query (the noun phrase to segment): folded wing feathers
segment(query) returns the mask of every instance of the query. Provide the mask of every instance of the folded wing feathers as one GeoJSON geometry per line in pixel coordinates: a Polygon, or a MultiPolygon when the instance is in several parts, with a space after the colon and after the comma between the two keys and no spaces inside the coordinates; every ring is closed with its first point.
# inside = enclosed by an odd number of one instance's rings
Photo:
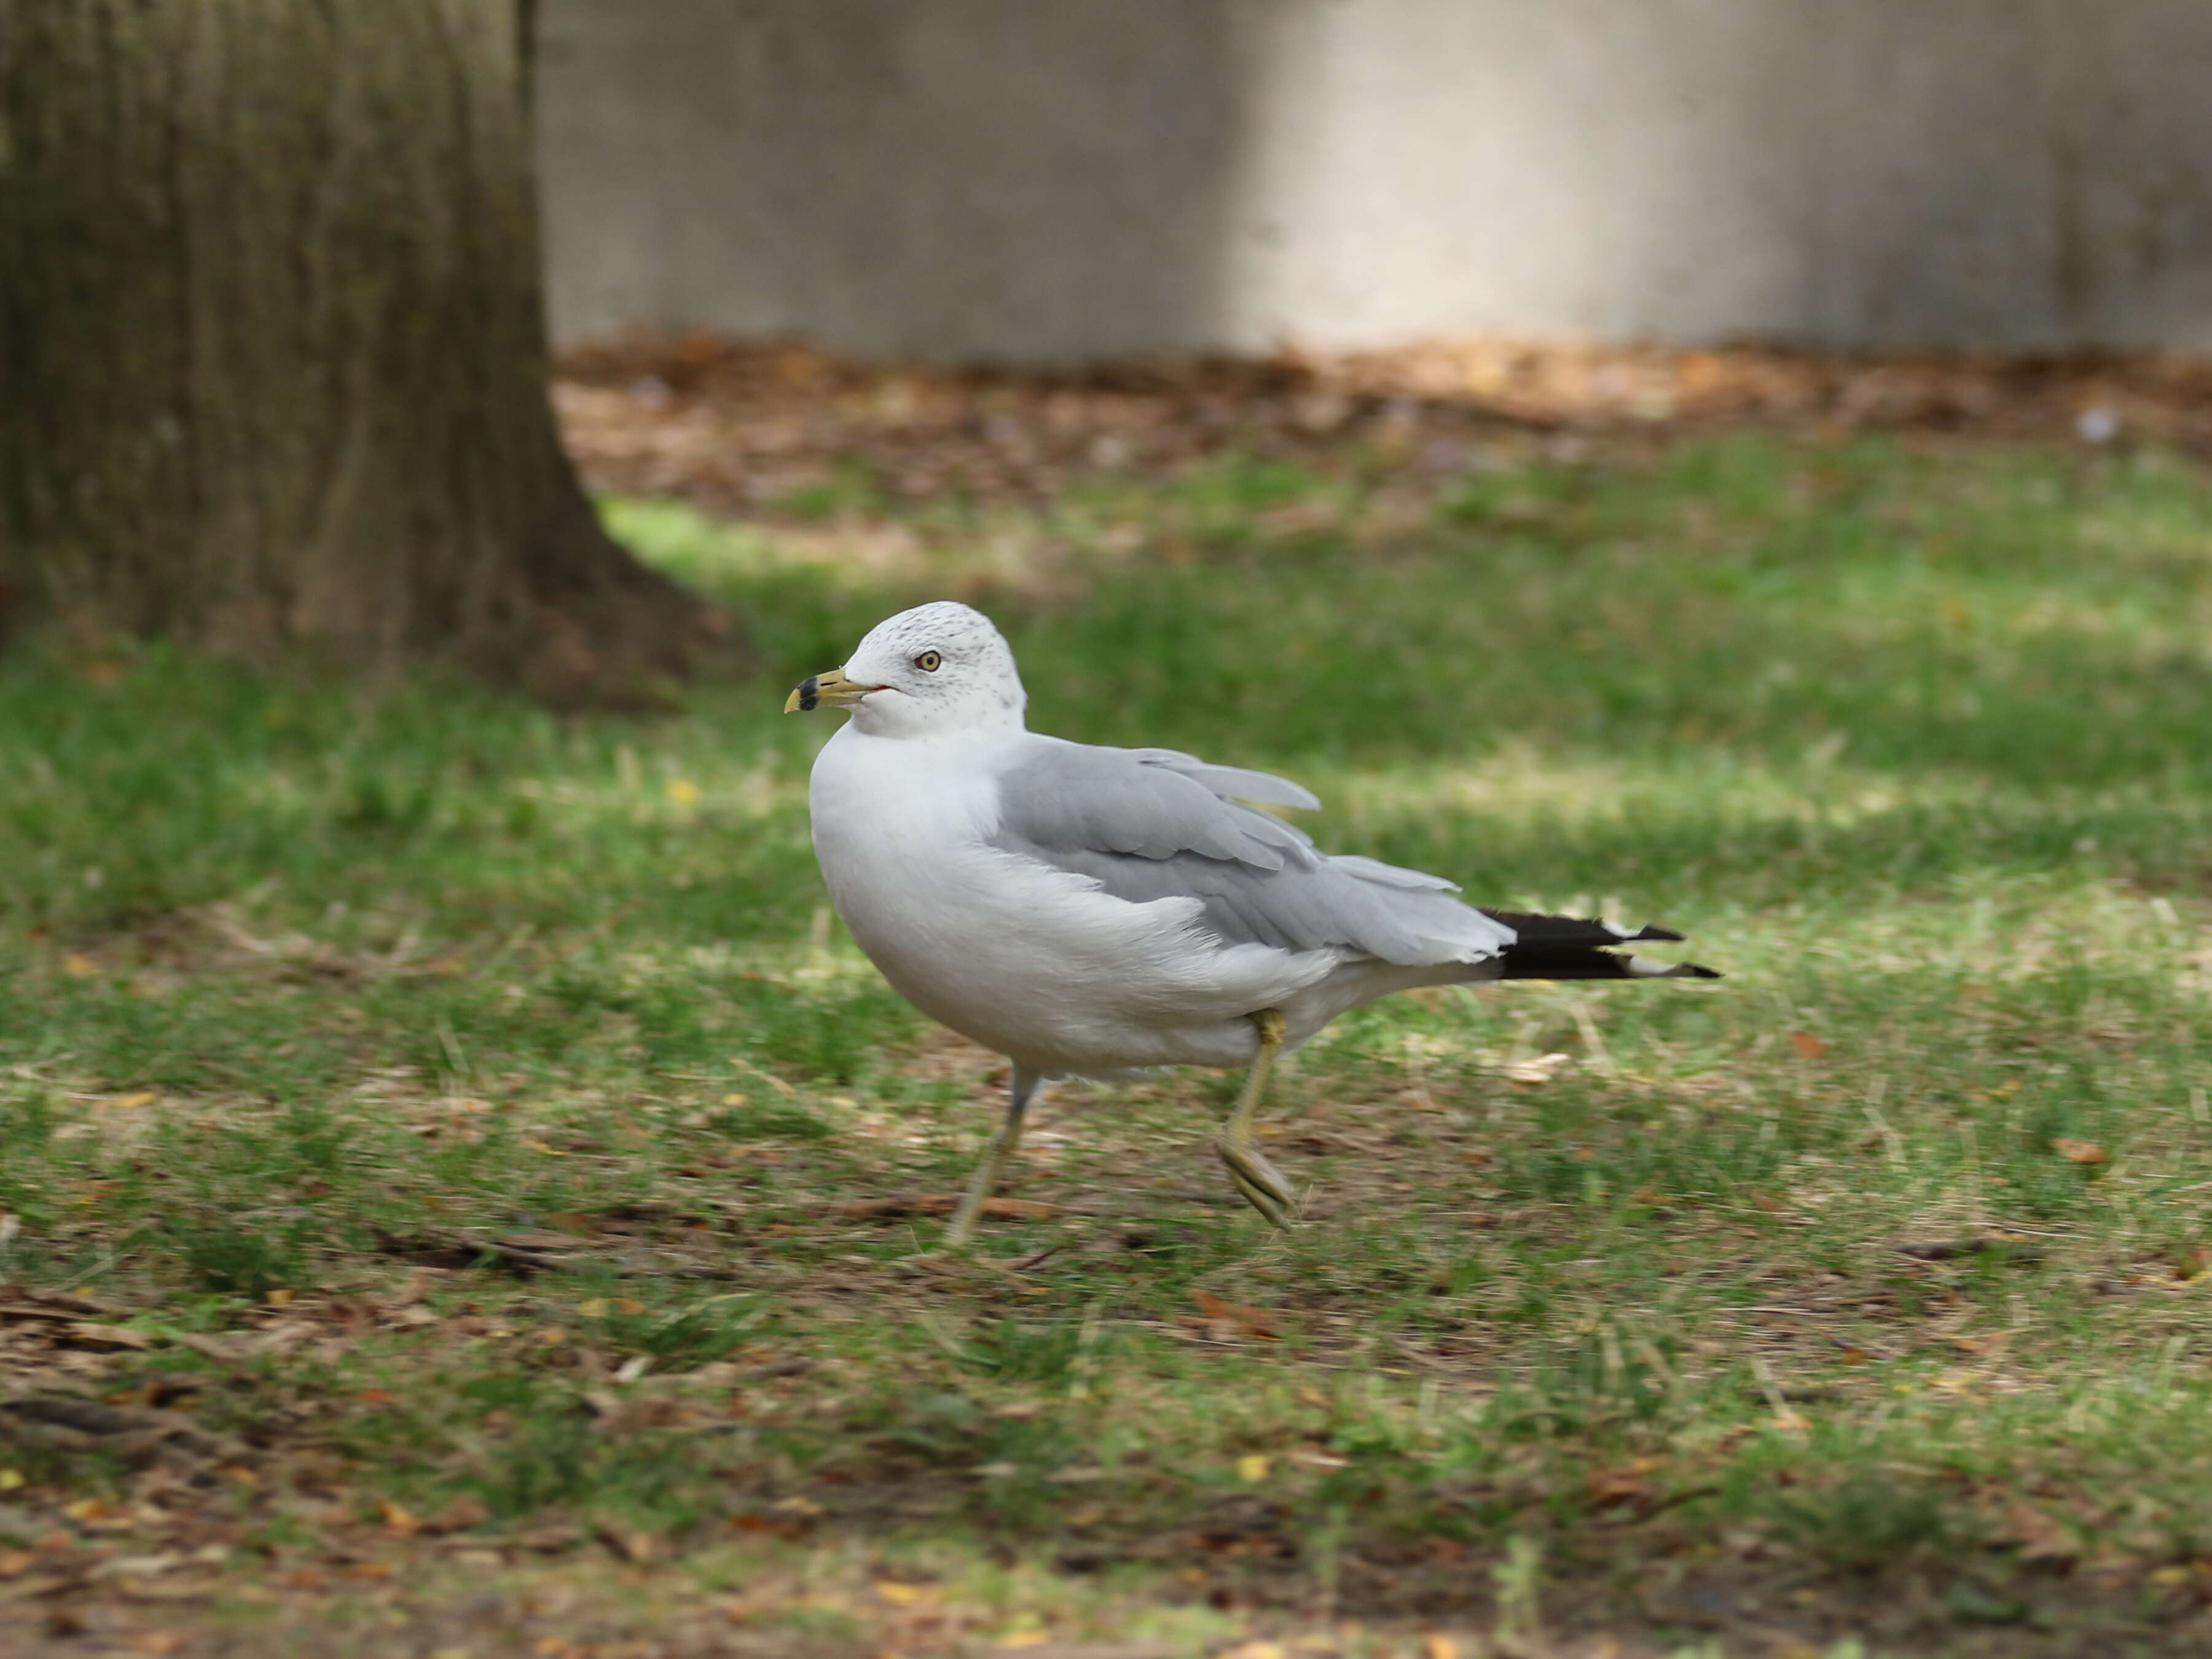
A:
{"type": "Polygon", "coordinates": [[[1033,739],[1023,758],[1001,781],[1003,828],[1014,836],[1046,848],[1089,849],[1161,860],[1187,853],[1273,872],[1311,846],[1310,837],[1279,819],[1223,799],[1186,769],[1146,763],[1147,755],[1173,752],[1098,749],[1042,738],[1033,739]]]}
{"type": "Polygon", "coordinates": [[[1335,867],[1364,880],[1390,887],[1452,892],[1459,890],[1458,884],[1446,878],[1402,867],[1390,866],[1361,855],[1331,854],[1328,861],[1335,867]]]}
{"type": "Polygon", "coordinates": [[[1291,781],[1255,771],[1208,763],[1182,752],[1159,749],[1148,749],[1128,751],[1145,765],[1164,769],[1194,779],[1222,799],[1254,802],[1303,810],[1317,810],[1322,803],[1309,791],[1291,781]]]}
{"type": "Polygon", "coordinates": [[[1178,896],[1199,901],[1199,924],[1231,945],[1259,944],[1294,951],[1340,946],[1405,965],[1503,957],[1504,978],[1717,977],[1692,963],[1662,967],[1608,949],[1630,941],[1676,941],[1681,935],[1656,927],[1632,931],[1599,921],[1480,908],[1449,897],[1457,885],[1445,878],[1357,855],[1323,855],[1300,830],[1242,802],[1313,809],[1319,801],[1298,785],[1270,775],[1208,764],[1176,750],[1101,749],[1038,736],[1001,779],[1000,847],[1093,879],[1109,894],[1136,904],[1178,896]]]}

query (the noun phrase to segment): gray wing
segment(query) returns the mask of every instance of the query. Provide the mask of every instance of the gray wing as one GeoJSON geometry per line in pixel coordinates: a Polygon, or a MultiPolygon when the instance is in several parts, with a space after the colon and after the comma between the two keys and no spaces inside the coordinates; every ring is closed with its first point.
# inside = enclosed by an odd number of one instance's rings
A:
{"type": "Polygon", "coordinates": [[[1407,965],[1483,959],[1512,942],[1513,931],[1450,897],[1453,883],[1360,857],[1333,857],[1319,852],[1302,831],[1234,798],[1310,807],[1319,804],[1310,793],[1284,779],[1206,763],[1170,750],[1112,750],[1033,737],[1000,778],[1001,821],[993,842],[1002,849],[1090,878],[1113,896],[1137,904],[1176,896],[1199,901],[1198,925],[1224,945],[1258,944],[1290,951],[1336,948],[1407,965]]]}
{"type": "Polygon", "coordinates": [[[1171,771],[1200,782],[1216,795],[1226,799],[1307,810],[1319,810],[1321,800],[1300,785],[1273,775],[1205,763],[1186,754],[1165,749],[1147,749],[1125,751],[1146,765],[1171,771]]]}

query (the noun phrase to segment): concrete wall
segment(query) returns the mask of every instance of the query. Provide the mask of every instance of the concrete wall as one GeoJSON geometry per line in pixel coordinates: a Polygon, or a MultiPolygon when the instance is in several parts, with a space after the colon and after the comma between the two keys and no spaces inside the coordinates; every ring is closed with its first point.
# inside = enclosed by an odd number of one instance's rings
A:
{"type": "Polygon", "coordinates": [[[567,339],[638,322],[806,336],[864,349],[1040,361],[1170,348],[1365,344],[1480,329],[1694,340],[1748,336],[1844,344],[2212,343],[2212,0],[541,0],[539,112],[554,326],[567,339]]]}

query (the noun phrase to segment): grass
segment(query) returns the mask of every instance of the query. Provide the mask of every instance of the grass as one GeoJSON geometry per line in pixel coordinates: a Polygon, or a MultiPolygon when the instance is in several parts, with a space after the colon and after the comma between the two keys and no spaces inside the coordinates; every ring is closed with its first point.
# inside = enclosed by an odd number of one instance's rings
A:
{"type": "Polygon", "coordinates": [[[0,1417],[0,1588],[173,1537],[225,1551],[209,1593],[281,1650],[352,1595],[448,1607],[433,1568],[347,1580],[363,1562],[463,1559],[557,1637],[738,1619],[780,1647],[1141,1636],[1177,1650],[1303,1630],[1347,1650],[1446,1630],[1467,1653],[1624,1641],[1633,1652],[2081,1652],[2197,1650],[2212,1588],[2212,1110],[2207,1110],[2212,849],[2212,487],[2172,457],[1734,437],[1622,463],[1504,461],[1424,491],[1368,468],[1213,465],[1177,479],[1092,486],[1032,511],[933,503],[890,520],[836,502],[763,526],[716,526],[666,502],[610,502],[620,533],[752,618],[762,669],[659,721],[569,723],[434,678],[372,690],[140,653],[88,665],[33,646],[0,663],[0,1280],[97,1299],[91,1336],[47,1319],[0,1322],[0,1360],[31,1388],[178,1412],[239,1453],[190,1468],[0,1417]],[[805,836],[805,774],[829,722],[780,718],[781,693],[897,605],[952,591],[991,608],[1016,643],[1039,729],[1282,769],[1318,790],[1324,843],[1452,873],[1485,901],[1606,911],[1684,928],[1720,986],[1524,987],[1401,998],[1342,1019],[1290,1068],[1270,1115],[1270,1154],[1311,1189],[1305,1224],[1273,1237],[1235,1201],[1205,1146],[1236,1080],[1195,1073],[1056,1091],[1012,1190],[1049,1212],[994,1222],[979,1264],[917,1263],[942,1224],[896,1201],[958,1187],[992,1120],[991,1058],[927,1026],[878,982],[827,911],[805,836]],[[1563,1054],[1534,1087],[1505,1068],[1563,1054]]]}

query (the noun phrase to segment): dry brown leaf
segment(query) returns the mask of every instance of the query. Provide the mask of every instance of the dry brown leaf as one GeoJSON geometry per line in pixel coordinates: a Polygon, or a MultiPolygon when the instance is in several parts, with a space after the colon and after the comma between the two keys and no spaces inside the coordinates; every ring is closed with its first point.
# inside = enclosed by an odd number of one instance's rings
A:
{"type": "Polygon", "coordinates": [[[2081,1546],[2072,1532],[2052,1516],[2025,1501],[2016,1502],[2007,1512],[2001,1537],[2017,1545],[2023,1562],[2069,1563],[2080,1558],[2081,1546]]]}
{"type": "Polygon", "coordinates": [[[387,1499],[380,1502],[377,1509],[386,1529],[399,1536],[410,1536],[422,1529],[422,1522],[404,1506],[395,1500],[387,1499]]]}
{"type": "Polygon", "coordinates": [[[1822,1058],[1827,1051],[1827,1044],[1819,1036],[1808,1031],[1796,1030],[1790,1032],[1790,1040],[1799,1055],[1805,1060],[1810,1060],[1822,1058]]]}
{"type": "Polygon", "coordinates": [[[146,1351],[155,1346],[154,1340],[146,1334],[125,1328],[78,1321],[67,1326],[67,1335],[70,1340],[89,1346],[146,1351]]]}
{"type": "Polygon", "coordinates": [[[1592,1471],[1586,1482],[1590,1502],[1600,1506],[1642,1500],[1648,1493],[1647,1478],[1656,1461],[1640,1457],[1626,1465],[1613,1468],[1592,1471]]]}
{"type": "Polygon", "coordinates": [[[250,1349],[241,1341],[212,1336],[198,1333],[173,1332],[170,1339],[174,1344],[228,1365],[245,1366],[252,1358],[250,1349]]]}
{"type": "Polygon", "coordinates": [[[804,1537],[812,1524],[809,1518],[766,1516],[752,1513],[740,1513],[732,1516],[730,1523],[732,1528],[744,1533],[769,1534],[787,1538],[804,1537]]]}
{"type": "Polygon", "coordinates": [[[632,1565],[643,1565],[651,1563],[659,1553],[659,1542],[653,1534],[644,1531],[620,1528],[603,1523],[597,1530],[598,1538],[612,1552],[632,1565]]]}
{"type": "Polygon", "coordinates": [[[2110,1161],[2109,1155],[2102,1146],[2093,1142],[2063,1137],[2051,1140],[2051,1148],[2068,1161],[2077,1164],[2092,1165],[2104,1164],[2110,1161]]]}
{"type": "Polygon", "coordinates": [[[436,1534],[447,1534],[463,1531],[477,1527],[490,1518],[490,1511],[483,1500],[471,1494],[461,1494],[450,1500],[422,1524],[424,1530],[436,1534]]]}
{"type": "Polygon", "coordinates": [[[1253,1306],[1231,1302],[1201,1288],[1193,1290],[1193,1298],[1205,1319],[1217,1328],[1227,1328],[1230,1331],[1262,1340],[1273,1340],[1279,1335],[1282,1327],[1279,1316],[1253,1306]]]}
{"type": "Polygon", "coordinates": [[[46,1307],[12,1302],[0,1303],[0,1319],[14,1319],[49,1322],[66,1324],[75,1322],[76,1316],[76,1310],[55,1307],[46,1307]]]}

